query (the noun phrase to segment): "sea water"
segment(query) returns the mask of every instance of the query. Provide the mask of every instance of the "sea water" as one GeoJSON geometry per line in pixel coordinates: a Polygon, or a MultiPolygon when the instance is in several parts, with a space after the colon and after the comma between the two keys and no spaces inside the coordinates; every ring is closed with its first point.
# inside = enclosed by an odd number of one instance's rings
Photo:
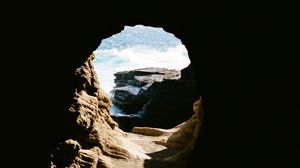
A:
{"type": "MultiPolygon", "coordinates": [[[[181,40],[177,38],[172,34],[165,31],[161,28],[152,27],[140,25],[134,26],[125,26],[121,32],[110,37],[102,40],[100,45],[94,52],[96,57],[93,63],[99,79],[101,88],[108,94],[113,90],[115,77],[114,73],[121,71],[126,71],[140,68],[151,67],[157,67],[180,70],[188,66],[190,62],[187,51],[181,40]]],[[[115,106],[113,111],[117,113],[121,113],[115,106]]]]}

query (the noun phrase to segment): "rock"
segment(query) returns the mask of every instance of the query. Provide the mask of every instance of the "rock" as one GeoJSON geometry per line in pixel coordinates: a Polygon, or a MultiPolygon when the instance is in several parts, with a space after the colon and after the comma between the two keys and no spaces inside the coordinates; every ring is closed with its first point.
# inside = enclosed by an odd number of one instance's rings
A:
{"type": "Polygon", "coordinates": [[[138,158],[149,158],[141,148],[133,143],[124,136],[124,132],[119,129],[117,123],[109,116],[109,111],[112,104],[110,99],[100,87],[92,62],[94,55],[92,54],[75,72],[75,78],[77,86],[74,90],[73,100],[70,105],[68,110],[69,118],[78,130],[76,135],[69,137],[69,139],[57,146],[56,150],[52,153],[53,157],[52,162],[52,167],[85,167],[90,168],[109,167],[109,163],[104,159],[107,157],[120,158],[128,160],[138,158]]]}
{"type": "Polygon", "coordinates": [[[163,129],[148,127],[134,127],[132,131],[133,133],[144,134],[142,135],[156,136],[160,136],[164,134],[166,134],[169,132],[167,131],[166,131],[163,129]]]}
{"type": "Polygon", "coordinates": [[[158,140],[152,141],[156,144],[162,145],[167,147],[166,151],[167,150],[176,149],[176,153],[174,153],[163,158],[159,158],[162,160],[155,160],[155,159],[145,162],[150,168],[150,165],[159,165],[162,167],[176,167],[181,168],[186,167],[188,162],[191,157],[194,146],[199,135],[203,113],[202,107],[201,96],[198,100],[193,103],[193,107],[194,115],[188,120],[170,129],[165,129],[146,127],[134,127],[132,131],[133,133],[137,133],[145,135],[158,136],[158,140]]]}
{"type": "Polygon", "coordinates": [[[69,166],[74,163],[74,161],[75,157],[79,155],[79,151],[82,147],[81,146],[77,141],[70,139],[68,140],[67,140],[63,143],[58,146],[53,153],[54,156],[52,162],[53,160],[54,165],[58,167],[65,167],[69,166]]]}
{"type": "Polygon", "coordinates": [[[94,147],[90,149],[82,149],[81,145],[76,141],[71,139],[67,140],[56,149],[53,161],[52,168],[57,167],[78,168],[82,167],[87,168],[100,168],[98,167],[105,168],[111,168],[110,163],[103,155],[99,147],[94,147]]]}
{"type": "Polygon", "coordinates": [[[143,106],[149,99],[146,90],[155,82],[161,82],[167,79],[180,79],[180,72],[175,70],[170,70],[163,68],[158,68],[150,67],[148,68],[138,69],[130,71],[126,71],[118,72],[114,74],[116,77],[115,82],[116,86],[112,92],[112,100],[113,104],[117,106],[121,109],[128,114],[136,113],[141,110],[143,106]]]}
{"type": "Polygon", "coordinates": [[[179,79],[184,80],[195,80],[196,78],[195,74],[196,75],[193,69],[192,64],[189,64],[187,67],[181,70],[181,78],[179,79]]]}
{"type": "Polygon", "coordinates": [[[179,126],[179,127],[178,131],[174,132],[168,139],[166,143],[167,148],[168,147],[179,148],[185,148],[188,150],[193,150],[193,147],[195,142],[199,135],[200,128],[203,114],[201,100],[201,96],[200,99],[196,101],[193,105],[193,109],[195,113],[190,119],[183,124],[179,126]]]}
{"type": "Polygon", "coordinates": [[[128,115],[121,115],[119,116],[111,116],[114,120],[115,121],[117,122],[120,128],[122,128],[122,130],[127,132],[131,132],[133,128],[134,127],[138,125],[141,126],[145,126],[143,122],[143,118],[138,116],[128,115]]]}
{"type": "Polygon", "coordinates": [[[164,159],[163,158],[163,163],[167,163],[171,165],[173,166],[171,167],[177,168],[175,167],[180,168],[186,168],[189,161],[191,157],[192,153],[192,151],[182,150],[184,151],[181,151],[171,156],[164,159]]]}
{"type": "MultiPolygon", "coordinates": [[[[142,122],[137,118],[133,118],[127,117],[126,119],[128,123],[136,123],[136,126],[144,126],[166,128],[170,128],[188,119],[193,113],[191,106],[198,96],[197,82],[195,79],[191,66],[189,66],[182,70],[184,76],[181,76],[181,72],[176,70],[170,70],[163,68],[146,68],[120,72],[115,74],[116,78],[115,80],[116,86],[112,92],[112,103],[128,114],[142,114],[143,119],[142,122]],[[182,111],[187,111],[186,113],[182,113],[182,111]]],[[[131,131],[132,127],[124,127],[123,123],[120,128],[131,131]]],[[[124,117],[120,120],[125,121],[124,117]]],[[[114,117],[119,119],[119,116],[114,117]]]]}
{"type": "Polygon", "coordinates": [[[148,102],[144,105],[142,109],[145,122],[149,127],[171,128],[187,120],[193,113],[191,106],[198,96],[197,83],[195,80],[167,80],[160,83],[154,83],[149,91],[149,96],[150,98],[148,102]]]}
{"type": "Polygon", "coordinates": [[[130,86],[126,86],[115,88],[113,91],[113,102],[116,106],[121,107],[124,112],[125,110],[127,114],[137,113],[142,107],[146,102],[148,100],[143,96],[141,94],[141,88],[129,85],[130,86]]]}
{"type": "Polygon", "coordinates": [[[175,70],[169,70],[165,68],[148,67],[146,68],[138,69],[130,71],[126,71],[118,72],[114,74],[116,78],[115,81],[116,87],[120,87],[130,85],[141,87],[146,86],[155,82],[160,82],[165,79],[176,79],[180,78],[180,72],[175,70]]]}

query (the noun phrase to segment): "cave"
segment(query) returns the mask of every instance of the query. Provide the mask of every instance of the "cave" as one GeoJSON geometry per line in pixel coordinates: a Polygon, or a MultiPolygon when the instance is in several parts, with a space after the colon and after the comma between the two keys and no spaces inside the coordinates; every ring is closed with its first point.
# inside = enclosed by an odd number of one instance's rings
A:
{"type": "Polygon", "coordinates": [[[75,70],[82,66],[99,44],[99,39],[104,39],[122,30],[124,25],[132,26],[139,24],[161,27],[181,39],[187,48],[199,87],[198,94],[202,96],[202,102],[205,115],[188,167],[299,167],[296,157],[291,152],[299,142],[296,117],[289,115],[298,106],[296,100],[286,93],[290,93],[296,97],[298,84],[294,77],[298,75],[297,61],[291,61],[289,56],[300,55],[296,44],[298,39],[297,23],[298,15],[295,5],[287,5],[284,9],[284,4],[247,2],[235,3],[211,1],[207,2],[168,1],[128,2],[97,1],[81,2],[75,2],[52,2],[46,5],[38,4],[33,5],[27,2],[19,9],[13,5],[17,17],[12,17],[6,25],[12,26],[10,37],[13,41],[7,57],[13,59],[2,63],[18,61],[14,64],[18,73],[11,72],[11,67],[4,70],[3,79],[7,79],[3,87],[5,97],[10,110],[4,114],[10,123],[3,125],[5,137],[3,145],[8,155],[6,162],[13,167],[49,167],[51,159],[50,153],[54,150],[56,146],[67,139],[78,136],[79,128],[74,122],[78,116],[66,112],[74,100],[74,88],[78,88],[81,81],[74,75],[75,70]],[[15,54],[15,51],[22,51],[22,54],[15,54]],[[277,7],[283,10],[276,10],[272,7],[277,7]],[[17,129],[10,127],[16,125],[17,129]]]}

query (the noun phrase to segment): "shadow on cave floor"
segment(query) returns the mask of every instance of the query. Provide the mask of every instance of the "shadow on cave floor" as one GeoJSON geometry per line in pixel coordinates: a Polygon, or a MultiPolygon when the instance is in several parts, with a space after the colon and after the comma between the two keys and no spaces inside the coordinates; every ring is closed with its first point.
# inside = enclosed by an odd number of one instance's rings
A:
{"type": "Polygon", "coordinates": [[[144,168],[182,168],[186,167],[186,163],[171,162],[163,161],[163,159],[171,156],[177,153],[182,150],[171,148],[169,148],[156,152],[146,154],[152,158],[153,159],[145,160],[144,163],[144,168]]]}

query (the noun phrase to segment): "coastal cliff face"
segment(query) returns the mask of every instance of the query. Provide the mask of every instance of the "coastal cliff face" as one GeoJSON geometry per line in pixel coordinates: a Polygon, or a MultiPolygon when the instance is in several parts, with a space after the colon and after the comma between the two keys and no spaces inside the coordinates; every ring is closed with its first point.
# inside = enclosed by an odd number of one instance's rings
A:
{"type": "Polygon", "coordinates": [[[53,155],[52,163],[52,167],[88,167],[92,168],[101,167],[110,167],[109,161],[104,158],[109,157],[126,159],[128,160],[140,157],[147,157],[139,147],[132,143],[125,137],[125,133],[120,130],[117,123],[113,121],[109,114],[109,110],[111,106],[111,100],[100,87],[92,62],[95,56],[93,54],[78,68],[77,68],[74,74],[78,84],[74,90],[74,94],[73,101],[70,106],[68,112],[73,119],[73,124],[76,125],[77,131],[77,135],[58,144],[52,155],[53,155]],[[132,148],[128,148],[129,145],[132,148]]]}
{"type": "Polygon", "coordinates": [[[116,86],[113,91],[112,98],[113,104],[120,108],[125,113],[130,115],[128,116],[112,116],[119,124],[121,128],[129,131],[135,126],[145,126],[165,128],[171,128],[188,119],[193,113],[191,106],[198,96],[198,88],[196,79],[193,76],[193,71],[191,65],[181,71],[175,70],[170,70],[163,68],[145,68],[128,71],[119,72],[115,74],[116,77],[115,82],[116,86]]]}

